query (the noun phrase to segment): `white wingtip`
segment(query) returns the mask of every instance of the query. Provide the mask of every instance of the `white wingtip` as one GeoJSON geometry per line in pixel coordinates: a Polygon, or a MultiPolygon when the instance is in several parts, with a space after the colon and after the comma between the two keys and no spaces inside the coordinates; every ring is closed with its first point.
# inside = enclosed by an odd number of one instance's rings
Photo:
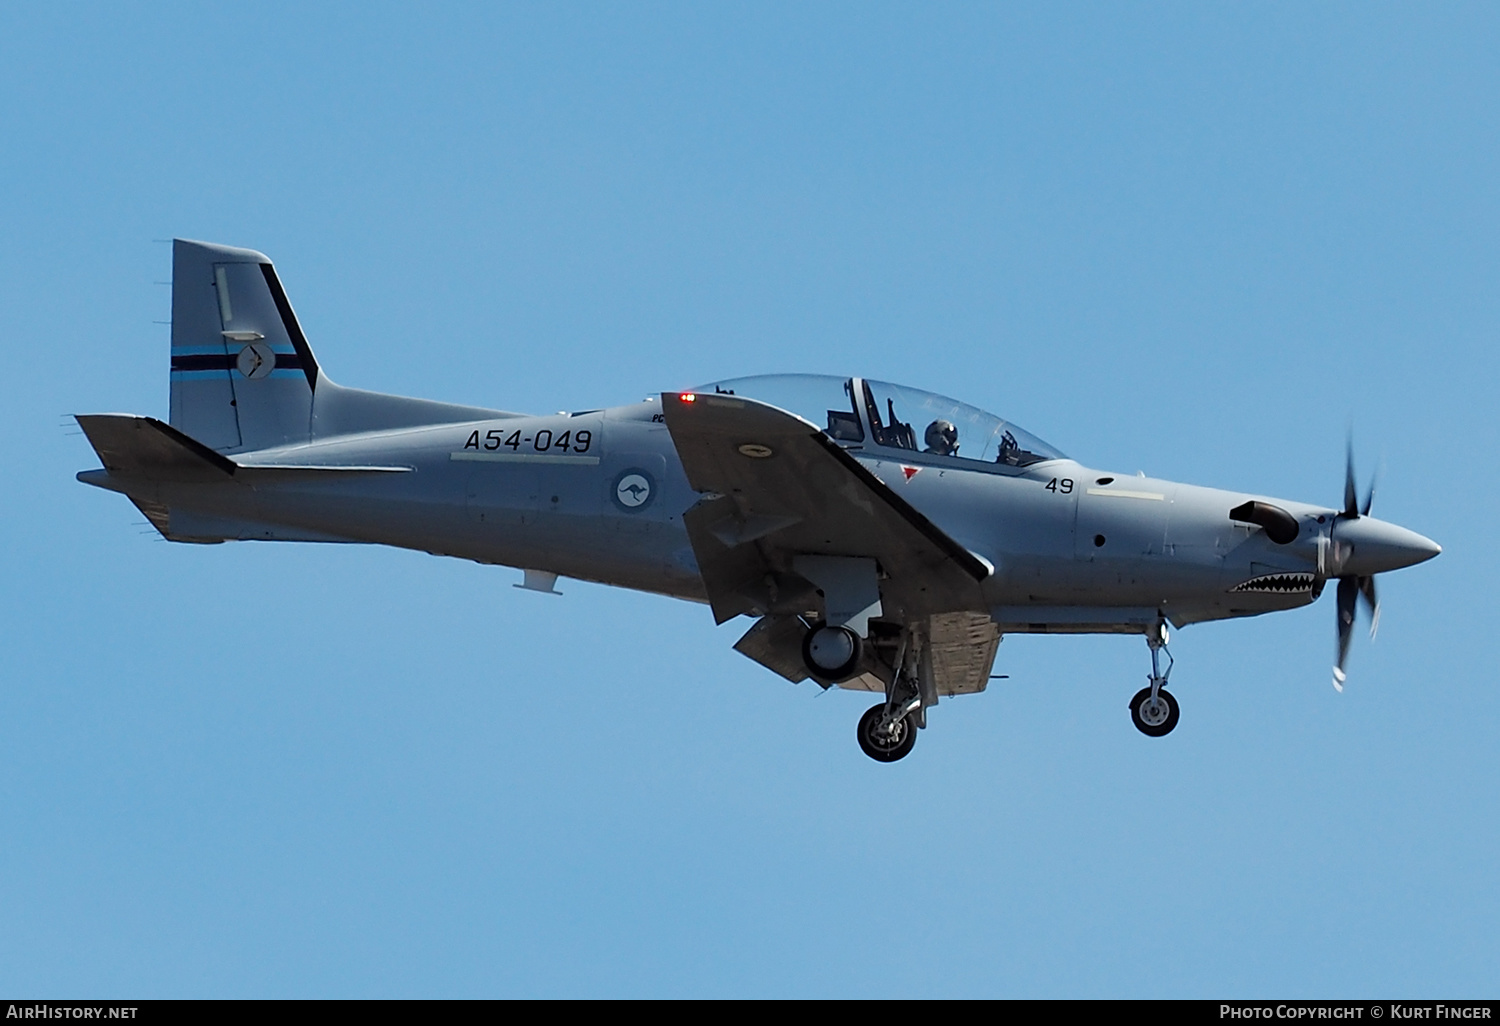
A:
{"type": "Polygon", "coordinates": [[[1335,690],[1342,693],[1344,684],[1346,680],[1346,673],[1340,668],[1336,666],[1333,669],[1333,678],[1332,683],[1335,690]]]}

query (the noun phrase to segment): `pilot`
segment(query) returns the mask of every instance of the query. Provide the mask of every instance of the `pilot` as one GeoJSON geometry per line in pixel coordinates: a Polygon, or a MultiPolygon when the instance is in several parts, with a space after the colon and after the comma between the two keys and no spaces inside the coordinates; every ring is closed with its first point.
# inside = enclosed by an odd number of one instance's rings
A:
{"type": "Polygon", "coordinates": [[[938,419],[929,424],[925,432],[926,453],[948,456],[956,456],[959,446],[957,429],[953,423],[944,419],[938,419]]]}

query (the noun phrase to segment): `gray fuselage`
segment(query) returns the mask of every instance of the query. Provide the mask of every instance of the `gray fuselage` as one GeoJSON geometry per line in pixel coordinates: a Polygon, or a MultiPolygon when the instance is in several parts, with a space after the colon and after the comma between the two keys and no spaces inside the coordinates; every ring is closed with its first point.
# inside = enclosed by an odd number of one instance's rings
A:
{"type": "MultiPolygon", "coordinates": [[[[157,498],[172,509],[172,536],[184,540],[250,539],[347,541],[384,544],[701,601],[706,597],[681,516],[702,497],[690,489],[656,399],[637,404],[569,415],[519,416],[341,435],[323,441],[245,453],[236,458],[246,467],[401,467],[410,472],[281,477],[272,483],[163,484],[157,498]]],[[[1256,496],[1091,470],[1070,459],[1050,459],[1019,469],[865,444],[845,447],[854,457],[943,530],[995,569],[982,586],[995,620],[1004,631],[1139,632],[1162,612],[1176,625],[1291,608],[1311,602],[1321,589],[1318,561],[1336,511],[1283,500],[1269,500],[1298,519],[1297,540],[1276,545],[1260,526],[1230,520],[1229,511],[1256,496]]]]}

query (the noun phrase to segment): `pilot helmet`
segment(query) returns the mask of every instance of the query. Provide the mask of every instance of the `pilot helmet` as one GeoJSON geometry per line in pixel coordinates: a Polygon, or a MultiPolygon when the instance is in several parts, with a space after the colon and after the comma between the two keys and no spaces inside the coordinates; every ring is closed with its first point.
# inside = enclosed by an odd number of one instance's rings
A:
{"type": "Polygon", "coordinates": [[[926,448],[928,452],[944,455],[951,455],[957,452],[958,446],[958,431],[953,423],[944,419],[938,419],[929,424],[925,432],[925,438],[926,448]]]}

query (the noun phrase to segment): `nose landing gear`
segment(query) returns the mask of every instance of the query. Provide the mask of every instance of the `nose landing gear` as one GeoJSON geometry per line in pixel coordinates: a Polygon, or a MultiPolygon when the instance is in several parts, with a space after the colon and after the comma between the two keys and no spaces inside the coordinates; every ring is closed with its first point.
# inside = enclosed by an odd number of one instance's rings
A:
{"type": "Polygon", "coordinates": [[[1152,667],[1149,686],[1136,693],[1129,703],[1132,719],[1137,729],[1148,736],[1161,737],[1171,732],[1178,723],[1180,712],[1179,704],[1173,695],[1165,689],[1173,663],[1171,655],[1167,650],[1168,633],[1164,619],[1158,619],[1145,636],[1151,653],[1152,667]],[[1166,652],[1168,663],[1165,673],[1159,670],[1159,655],[1166,652]]]}

